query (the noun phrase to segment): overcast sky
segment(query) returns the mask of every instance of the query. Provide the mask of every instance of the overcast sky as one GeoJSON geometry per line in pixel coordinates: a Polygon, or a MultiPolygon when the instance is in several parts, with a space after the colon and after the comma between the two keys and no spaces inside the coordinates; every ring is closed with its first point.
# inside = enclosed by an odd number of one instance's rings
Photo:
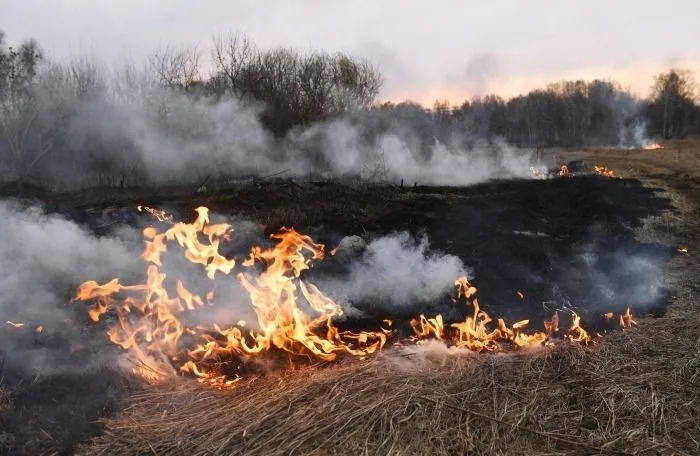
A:
{"type": "Polygon", "coordinates": [[[88,52],[112,60],[128,55],[138,60],[162,44],[197,46],[207,53],[214,34],[237,30],[250,36],[260,46],[291,46],[301,49],[345,50],[371,58],[386,76],[382,99],[411,99],[426,103],[438,98],[458,100],[492,91],[507,97],[562,78],[613,78],[645,96],[655,74],[674,65],[694,70],[700,81],[700,0],[424,0],[342,0],[249,0],[0,0],[0,25],[11,43],[27,37],[36,37],[49,54],[61,57],[88,52]]]}

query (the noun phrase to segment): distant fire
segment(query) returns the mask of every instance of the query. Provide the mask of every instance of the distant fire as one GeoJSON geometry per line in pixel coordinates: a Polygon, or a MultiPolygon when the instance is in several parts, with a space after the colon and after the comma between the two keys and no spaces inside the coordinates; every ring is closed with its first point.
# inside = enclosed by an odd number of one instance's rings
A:
{"type": "MultiPolygon", "coordinates": [[[[375,329],[366,331],[340,331],[332,321],[343,314],[341,307],[314,285],[301,279],[302,273],[325,256],[325,246],[288,227],[270,237],[277,243],[268,249],[253,246],[248,257],[240,263],[219,253],[220,244],[231,239],[233,228],[227,224],[210,224],[208,208],[197,207],[197,219],[191,223],[173,222],[165,212],[138,207],[171,224],[163,233],[152,225],[143,230],[145,245],[142,257],[146,263],[146,280],[143,284],[125,285],[117,278],[103,284],[92,281],[84,282],[78,289],[74,301],[89,301],[88,315],[97,323],[108,312],[116,316],[117,322],[110,325],[107,335],[112,342],[124,349],[134,364],[134,372],[149,381],[158,381],[177,374],[193,375],[201,382],[220,388],[232,387],[246,375],[247,363],[253,358],[276,353],[300,360],[334,361],[342,356],[367,357],[382,349],[390,338],[399,337],[391,320],[379,321],[375,329]],[[241,270],[234,275],[246,292],[257,318],[257,329],[248,329],[245,321],[234,318],[235,323],[215,322],[204,326],[186,324],[186,315],[208,306],[226,306],[226,296],[215,295],[215,279],[232,275],[234,269],[241,270]],[[198,295],[189,290],[181,278],[167,278],[161,270],[164,254],[173,241],[182,248],[185,258],[201,267],[212,282],[211,291],[198,295]]],[[[423,315],[409,322],[414,332],[409,339],[418,344],[430,338],[461,348],[477,351],[492,351],[553,344],[553,336],[559,332],[559,317],[557,313],[544,323],[544,331],[527,331],[528,320],[518,321],[509,326],[503,319],[494,319],[481,309],[476,296],[476,289],[464,276],[456,280],[456,303],[465,302],[472,311],[464,321],[446,324],[441,314],[430,318],[423,315]]],[[[565,340],[579,344],[589,344],[595,339],[581,325],[580,317],[571,311],[571,324],[562,335],[565,340]]],[[[620,325],[626,328],[635,324],[629,311],[620,316],[620,325]]],[[[398,340],[393,344],[400,347],[404,341],[398,340]]]]}
{"type": "Polygon", "coordinates": [[[559,170],[558,175],[562,177],[571,177],[572,175],[567,165],[561,165],[559,170]]]}
{"type": "Polygon", "coordinates": [[[680,253],[688,253],[688,247],[683,245],[677,247],[676,251],[680,253]]]}
{"type": "Polygon", "coordinates": [[[655,143],[655,144],[648,145],[643,148],[643,150],[656,150],[663,149],[664,147],[663,145],[655,143]]]}
{"type": "Polygon", "coordinates": [[[596,174],[604,176],[611,178],[618,178],[618,177],[613,170],[604,166],[600,165],[594,165],[593,169],[596,174]]]}

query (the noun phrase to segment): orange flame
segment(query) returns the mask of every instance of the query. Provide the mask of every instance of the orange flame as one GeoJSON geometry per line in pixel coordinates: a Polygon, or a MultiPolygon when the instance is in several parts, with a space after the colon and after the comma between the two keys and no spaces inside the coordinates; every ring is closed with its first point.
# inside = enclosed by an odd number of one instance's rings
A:
{"type": "Polygon", "coordinates": [[[683,245],[681,245],[675,250],[680,253],[688,253],[688,247],[683,245]]]}
{"type": "Polygon", "coordinates": [[[643,150],[656,150],[663,149],[664,147],[663,145],[655,143],[644,147],[643,150]]]}
{"type": "Polygon", "coordinates": [[[14,322],[10,321],[6,321],[6,325],[7,324],[15,328],[22,328],[26,325],[23,323],[14,322]]]}
{"type": "Polygon", "coordinates": [[[572,176],[567,165],[561,165],[559,170],[558,175],[562,177],[570,177],[572,176]]]}
{"type": "MultiPolygon", "coordinates": [[[[189,291],[181,280],[176,281],[174,294],[166,286],[166,275],[159,270],[168,242],[176,241],[184,250],[184,256],[191,262],[202,266],[210,280],[214,280],[217,274],[229,275],[235,266],[235,261],[224,257],[218,252],[221,239],[228,239],[232,228],[228,224],[209,225],[208,208],[200,207],[196,209],[198,215],[193,223],[175,223],[166,231],[160,234],[153,226],[144,229],[145,246],[142,257],[148,264],[145,284],[125,286],[117,278],[101,285],[93,281],[81,283],[74,300],[96,301],[88,310],[91,320],[98,321],[101,315],[109,311],[116,313],[119,324],[110,328],[108,334],[111,341],[128,351],[136,365],[134,371],[149,380],[158,380],[175,373],[176,369],[194,374],[205,383],[223,387],[236,383],[225,375],[205,367],[224,357],[246,357],[275,349],[332,362],[341,353],[362,357],[373,353],[383,347],[390,331],[358,332],[339,331],[332,323],[333,318],[342,315],[341,308],[312,284],[300,280],[301,273],[309,268],[311,259],[323,259],[324,246],[290,228],[271,236],[279,242],[271,249],[253,248],[243,266],[249,267],[262,262],[266,269],[257,277],[241,272],[236,276],[250,297],[261,331],[242,333],[243,322],[224,329],[215,324],[206,330],[185,327],[178,315],[205,305],[203,299],[189,291]],[[182,334],[199,338],[194,346],[183,355],[182,334]],[[312,317],[302,309],[307,304],[316,315],[312,317]]],[[[206,302],[213,300],[213,290],[206,294],[206,302]]]]}
{"type": "Polygon", "coordinates": [[[624,314],[620,315],[619,320],[619,325],[621,329],[625,329],[630,328],[637,325],[637,323],[633,318],[630,308],[627,308],[624,314]]]}
{"type": "MultiPolygon", "coordinates": [[[[313,360],[334,361],[344,355],[364,358],[383,348],[394,331],[382,328],[376,331],[340,331],[332,321],[343,314],[342,308],[314,285],[302,279],[303,273],[312,267],[312,261],[324,259],[325,246],[290,228],[285,228],[270,237],[277,243],[271,248],[252,247],[248,257],[239,265],[219,252],[220,243],[230,239],[233,229],[229,224],[209,224],[209,209],[198,206],[196,219],[191,223],[174,222],[162,233],[152,226],[143,229],[146,280],[142,284],[126,285],[116,278],[103,284],[88,280],[78,287],[74,301],[89,301],[88,314],[95,323],[106,313],[112,313],[118,321],[107,330],[109,340],[124,349],[134,365],[133,371],[148,381],[159,381],[171,375],[189,373],[202,383],[218,388],[232,388],[242,379],[248,358],[271,352],[280,352],[313,360]],[[212,282],[220,276],[235,277],[247,294],[257,319],[257,329],[246,329],[246,322],[241,320],[232,325],[188,326],[186,315],[205,306],[217,305],[213,288],[202,297],[187,288],[184,281],[169,279],[161,270],[168,247],[175,242],[181,247],[184,257],[201,268],[212,282]],[[259,264],[261,272],[256,274],[250,269],[259,264]],[[235,267],[246,268],[233,275],[235,267]]],[[[509,327],[503,319],[493,320],[480,306],[476,297],[477,289],[463,276],[455,281],[457,300],[465,300],[473,310],[464,321],[446,325],[441,314],[431,318],[422,315],[410,321],[414,334],[410,339],[418,343],[430,338],[449,342],[457,347],[477,351],[495,351],[510,347],[518,348],[551,344],[553,335],[559,331],[559,316],[555,313],[550,320],[544,322],[544,331],[527,332],[528,320],[517,321],[509,327]]],[[[572,322],[564,337],[571,342],[587,344],[594,340],[581,326],[579,315],[572,313],[572,322]]],[[[628,311],[619,318],[621,326],[627,328],[636,324],[628,311]]],[[[394,322],[384,319],[385,328],[391,328],[394,322]]],[[[21,323],[8,323],[21,328],[21,323]]]]}
{"type": "MultiPolygon", "coordinates": [[[[450,341],[457,347],[477,351],[495,351],[503,349],[505,343],[518,348],[542,345],[550,345],[552,336],[559,331],[559,318],[555,312],[552,319],[544,322],[545,331],[526,332],[525,329],[530,320],[522,320],[514,323],[509,327],[503,319],[497,319],[495,328],[489,327],[493,320],[485,311],[481,310],[478,300],[475,295],[477,290],[471,285],[466,277],[461,277],[455,282],[458,297],[467,300],[473,308],[473,313],[466,317],[465,321],[452,324],[448,327],[453,329],[450,341]]],[[[411,321],[414,333],[412,340],[421,341],[429,337],[434,337],[439,340],[445,340],[446,332],[441,314],[431,319],[421,315],[419,320],[411,321]]],[[[576,342],[586,342],[578,336],[570,339],[576,342]]],[[[577,322],[576,326],[583,330],[577,322]]]]}
{"type": "Polygon", "coordinates": [[[601,165],[594,165],[593,169],[596,174],[611,178],[619,178],[612,169],[606,167],[601,165]]]}
{"type": "Polygon", "coordinates": [[[136,209],[140,212],[147,212],[154,216],[157,219],[162,222],[166,222],[173,223],[173,219],[172,215],[167,213],[166,211],[160,210],[155,209],[151,207],[139,205],[136,209]]]}

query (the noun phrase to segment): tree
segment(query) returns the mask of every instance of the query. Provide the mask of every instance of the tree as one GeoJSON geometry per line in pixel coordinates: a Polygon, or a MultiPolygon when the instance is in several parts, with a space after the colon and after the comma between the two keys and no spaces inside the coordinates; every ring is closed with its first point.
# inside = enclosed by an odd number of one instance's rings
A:
{"type": "Polygon", "coordinates": [[[0,145],[0,160],[6,164],[14,175],[20,193],[23,193],[24,183],[33,168],[51,149],[51,139],[37,131],[32,132],[41,113],[37,103],[36,83],[38,70],[43,58],[43,54],[35,40],[26,40],[18,47],[6,46],[4,33],[0,30],[0,130],[2,141],[0,145]]]}
{"type": "Polygon", "coordinates": [[[695,109],[694,102],[694,85],[691,74],[688,70],[672,69],[667,73],[662,73],[656,77],[652,90],[652,101],[649,107],[649,116],[657,130],[661,133],[664,139],[677,138],[686,135],[691,126],[695,109]]]}
{"type": "Polygon", "coordinates": [[[160,84],[165,87],[182,90],[186,92],[191,92],[201,79],[200,70],[200,54],[197,48],[184,48],[186,47],[174,48],[166,46],[159,49],[150,57],[149,62],[160,84]]]}

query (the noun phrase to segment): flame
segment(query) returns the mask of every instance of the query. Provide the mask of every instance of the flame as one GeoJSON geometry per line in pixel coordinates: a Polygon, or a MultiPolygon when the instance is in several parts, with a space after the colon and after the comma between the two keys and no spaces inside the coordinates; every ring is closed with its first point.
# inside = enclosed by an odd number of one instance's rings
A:
{"type": "Polygon", "coordinates": [[[627,308],[625,312],[619,317],[619,325],[621,329],[625,329],[630,328],[637,325],[637,323],[633,318],[630,308],[627,308]]]}
{"type": "Polygon", "coordinates": [[[654,143],[655,144],[648,145],[643,148],[643,150],[656,150],[663,149],[664,147],[664,146],[660,144],[654,143]]]}
{"type": "Polygon", "coordinates": [[[676,249],[677,252],[682,253],[688,253],[688,248],[689,247],[682,245],[676,249]]]}
{"type": "MultiPolygon", "coordinates": [[[[260,262],[265,268],[259,276],[241,272],[235,276],[248,293],[258,321],[259,331],[243,332],[244,322],[223,328],[216,324],[206,328],[189,328],[182,322],[181,315],[205,305],[204,299],[188,290],[182,280],[176,280],[174,290],[168,288],[165,274],[159,270],[169,243],[177,242],[190,262],[201,266],[212,281],[219,275],[230,275],[236,265],[235,260],[226,258],[219,253],[220,242],[229,238],[232,228],[229,224],[209,225],[208,208],[198,207],[196,220],[191,223],[174,223],[167,231],[160,233],[153,227],[144,228],[145,247],[142,256],[147,264],[145,284],[124,285],[116,278],[104,284],[89,280],[79,286],[74,301],[94,301],[87,311],[91,319],[97,322],[105,312],[114,312],[119,323],[111,327],[107,333],[110,340],[128,352],[135,365],[134,372],[148,380],[156,381],[180,371],[193,374],[204,383],[221,387],[233,385],[238,377],[231,378],[212,367],[222,359],[241,358],[275,350],[331,362],[342,354],[364,357],[384,347],[390,331],[360,332],[338,331],[331,320],[343,314],[340,306],[326,296],[315,286],[300,279],[302,273],[310,267],[310,261],[324,258],[324,246],[290,228],[270,237],[278,242],[269,250],[254,246],[243,266],[249,268],[260,262]],[[188,350],[182,340],[184,336],[197,338],[194,347],[188,350]],[[302,309],[307,305],[313,311],[308,313],[302,309]]],[[[213,290],[204,295],[208,304],[214,297],[213,290]]],[[[163,212],[144,209],[155,215],[163,212]]]]}
{"type": "Polygon", "coordinates": [[[571,177],[572,175],[569,170],[568,166],[563,164],[564,165],[561,165],[559,170],[558,175],[562,177],[571,177]]]}
{"type": "Polygon", "coordinates": [[[572,323],[565,336],[566,339],[576,343],[578,343],[586,345],[593,342],[593,338],[587,333],[585,329],[581,326],[580,317],[579,315],[572,311],[572,323]]]}
{"type": "Polygon", "coordinates": [[[524,294],[520,291],[516,291],[516,295],[521,299],[524,299],[524,294]]]}
{"type": "MultiPolygon", "coordinates": [[[[87,312],[92,321],[116,320],[107,330],[109,340],[123,349],[133,364],[133,372],[149,382],[157,382],[174,375],[191,375],[204,384],[217,388],[235,387],[248,373],[249,359],[267,354],[288,354],[291,364],[297,359],[335,361],[344,355],[363,359],[382,349],[394,333],[392,320],[383,320],[384,326],[374,331],[341,331],[332,322],[343,314],[342,308],[313,284],[303,279],[304,273],[325,256],[325,246],[291,228],[284,228],[269,237],[275,242],[271,248],[252,247],[247,258],[239,264],[218,252],[221,243],[231,239],[233,227],[227,224],[210,224],[208,208],[198,206],[193,223],[173,222],[162,233],[152,225],[143,230],[144,248],[141,256],[145,263],[145,280],[141,284],[126,285],[116,278],[102,284],[89,280],[79,285],[73,300],[88,302],[87,312]],[[225,296],[215,295],[215,279],[237,280],[247,294],[258,324],[249,329],[245,321],[233,318],[232,324],[216,323],[200,326],[189,325],[187,315],[205,306],[224,305],[225,296]],[[161,270],[171,244],[177,244],[188,261],[200,267],[211,283],[211,290],[200,295],[189,289],[181,278],[170,278],[161,270]],[[102,318],[108,312],[114,319],[102,318]]],[[[447,324],[441,315],[430,317],[422,315],[409,322],[414,334],[409,339],[419,344],[431,337],[461,348],[476,351],[494,351],[552,344],[554,335],[559,332],[559,317],[557,313],[544,323],[544,331],[528,331],[529,320],[518,321],[509,326],[503,319],[494,319],[480,307],[476,294],[477,290],[464,276],[455,280],[456,302],[465,301],[471,310],[464,321],[447,324]]],[[[588,344],[594,340],[581,326],[580,317],[572,312],[572,325],[564,334],[565,339],[575,343],[588,344]]],[[[636,324],[628,311],[619,318],[621,326],[627,328],[636,324]]],[[[142,208],[162,222],[165,212],[142,208]]],[[[524,298],[523,292],[517,291],[519,298],[524,298]]],[[[7,322],[17,327],[23,324],[7,322]]]]}
{"type": "Polygon", "coordinates": [[[619,178],[612,169],[606,167],[601,165],[594,165],[593,169],[596,174],[611,178],[619,178]]]}
{"type": "Polygon", "coordinates": [[[147,212],[154,216],[157,219],[162,222],[166,222],[173,223],[173,216],[165,211],[163,210],[158,210],[151,207],[139,205],[136,209],[140,212],[147,212]]]}
{"type": "Polygon", "coordinates": [[[23,323],[8,321],[6,321],[6,325],[7,324],[15,328],[22,328],[26,325],[23,323]]]}
{"type": "MultiPolygon", "coordinates": [[[[464,299],[472,306],[472,313],[466,317],[465,321],[451,324],[448,328],[452,330],[449,339],[454,346],[480,352],[503,350],[506,344],[518,348],[552,344],[552,336],[559,331],[559,321],[558,314],[554,314],[550,320],[544,322],[545,331],[536,331],[529,333],[525,331],[530,320],[517,321],[509,327],[503,319],[498,319],[495,325],[490,324],[494,321],[486,312],[482,310],[476,297],[476,288],[471,285],[466,277],[461,277],[455,283],[458,298],[464,299]]],[[[442,316],[438,315],[433,318],[427,318],[421,314],[420,319],[410,322],[414,332],[412,339],[416,341],[422,341],[430,336],[440,340],[444,340],[448,338],[442,316]]],[[[578,338],[572,340],[582,342],[578,338]]]]}

